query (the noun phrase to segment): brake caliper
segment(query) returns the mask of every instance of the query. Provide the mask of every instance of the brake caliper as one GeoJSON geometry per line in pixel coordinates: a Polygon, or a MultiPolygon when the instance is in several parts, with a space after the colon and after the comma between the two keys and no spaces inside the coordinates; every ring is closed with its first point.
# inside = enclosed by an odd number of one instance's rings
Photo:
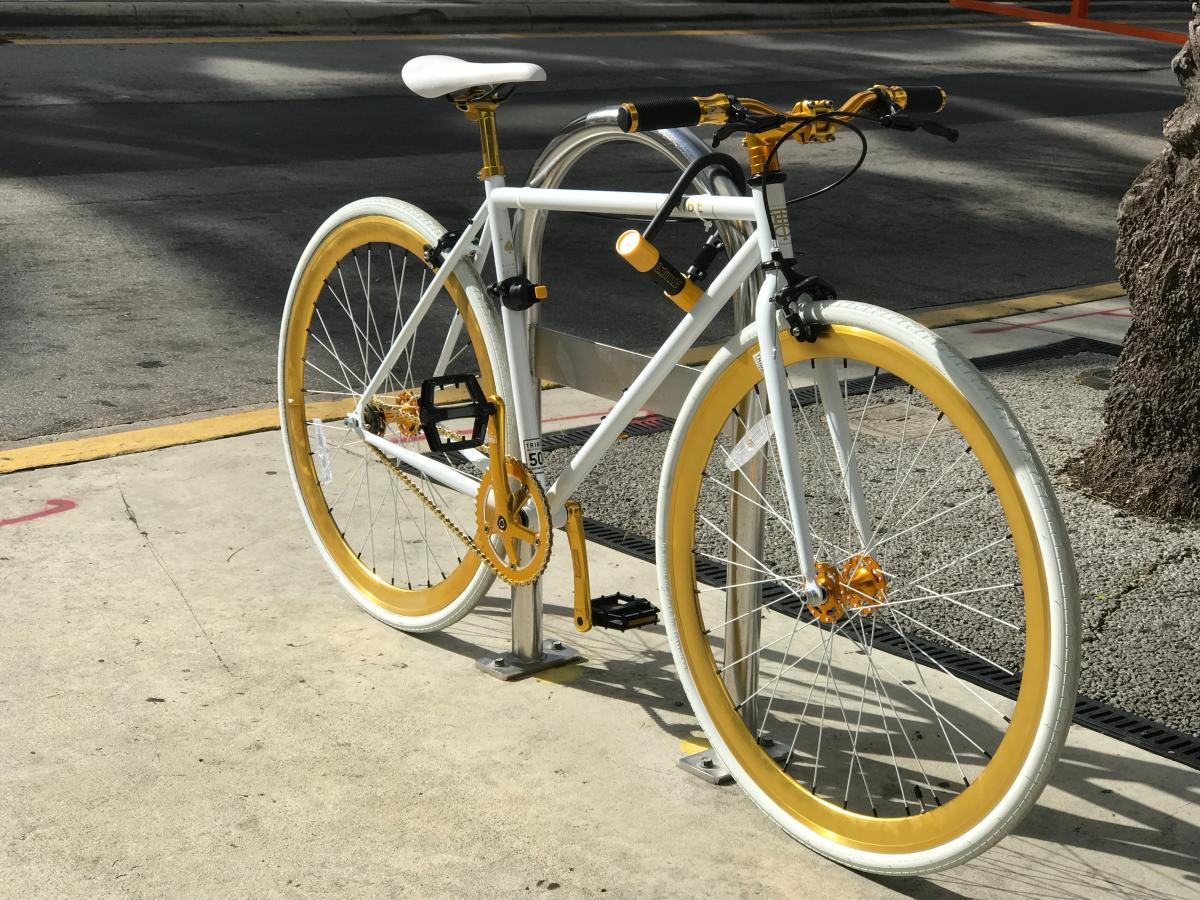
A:
{"type": "Polygon", "coordinates": [[[798,274],[791,262],[776,252],[769,266],[781,272],[786,283],[771,299],[783,313],[791,334],[795,339],[811,343],[815,341],[829,326],[817,318],[813,306],[817,303],[837,299],[836,291],[831,284],[819,276],[798,274]]]}

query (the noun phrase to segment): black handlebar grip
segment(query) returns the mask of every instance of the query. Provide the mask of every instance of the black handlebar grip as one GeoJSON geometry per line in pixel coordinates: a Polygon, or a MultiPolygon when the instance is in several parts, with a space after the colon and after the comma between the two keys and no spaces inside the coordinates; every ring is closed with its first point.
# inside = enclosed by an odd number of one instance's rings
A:
{"type": "Polygon", "coordinates": [[[907,113],[916,115],[933,114],[943,111],[947,101],[947,93],[939,86],[915,86],[904,88],[907,98],[904,108],[907,113]]]}
{"type": "Polygon", "coordinates": [[[636,104],[630,103],[621,104],[618,111],[618,123],[623,132],[643,132],[663,129],[694,126],[699,123],[701,116],[701,107],[695,98],[652,100],[636,104]]]}

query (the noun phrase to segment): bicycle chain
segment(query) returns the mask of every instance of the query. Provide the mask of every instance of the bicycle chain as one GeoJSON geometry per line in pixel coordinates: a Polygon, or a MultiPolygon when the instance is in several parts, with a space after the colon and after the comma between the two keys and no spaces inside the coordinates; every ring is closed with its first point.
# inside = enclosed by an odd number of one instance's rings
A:
{"type": "MultiPolygon", "coordinates": [[[[365,443],[367,447],[387,465],[392,473],[402,481],[448,530],[455,537],[459,540],[499,577],[507,583],[520,586],[536,581],[542,574],[548,561],[548,555],[536,572],[524,579],[516,579],[496,565],[485,553],[474,540],[459,528],[438,506],[434,501],[425,494],[412,478],[399,467],[393,459],[369,443],[365,443]]],[[[510,457],[505,457],[505,463],[511,461],[521,466],[525,466],[520,461],[510,457]]],[[[538,491],[543,490],[536,477],[531,480],[538,491]]],[[[544,495],[542,507],[546,507],[544,495]]]]}

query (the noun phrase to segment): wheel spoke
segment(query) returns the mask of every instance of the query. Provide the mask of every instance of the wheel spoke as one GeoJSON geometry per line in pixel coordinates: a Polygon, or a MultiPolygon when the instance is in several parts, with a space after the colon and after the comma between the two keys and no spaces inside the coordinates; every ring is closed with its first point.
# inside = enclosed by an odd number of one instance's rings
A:
{"type": "MultiPolygon", "coordinates": [[[[302,481],[301,502],[330,565],[347,576],[364,606],[377,608],[405,628],[415,615],[425,629],[439,617],[463,612],[482,594],[487,575],[451,528],[474,534],[475,501],[441,489],[422,473],[389,459],[364,442],[361,428],[420,453],[429,451],[422,433],[413,431],[391,407],[412,402],[440,356],[458,372],[476,374],[489,390],[495,390],[481,365],[501,357],[502,344],[493,313],[452,276],[440,290],[432,309],[383,375],[379,395],[361,424],[352,427],[341,420],[364,390],[409,322],[431,276],[422,254],[431,240],[415,227],[382,214],[368,227],[374,231],[370,242],[360,240],[363,217],[345,221],[326,234],[323,252],[313,255],[291,300],[284,328],[284,390],[308,403],[308,454],[294,465],[295,476],[302,481]],[[319,475],[317,453],[331,474],[319,475]],[[292,384],[301,371],[310,384],[292,384]],[[451,341],[442,324],[462,337],[451,341]],[[327,414],[333,422],[310,421],[327,414]],[[381,228],[395,239],[380,239],[381,228]],[[480,309],[488,316],[487,322],[475,315],[480,309]],[[434,517],[426,501],[440,510],[434,517]],[[317,272],[313,260],[326,267],[317,272]]],[[[299,441],[289,425],[286,434],[295,461],[299,441]]],[[[528,530],[518,522],[514,531],[519,540],[528,530]]]]}
{"type": "MultiPolygon", "coordinates": [[[[751,742],[779,741],[786,781],[770,789],[779,808],[790,809],[793,788],[860,817],[914,819],[957,800],[965,789],[976,784],[1009,725],[999,696],[963,677],[985,669],[1010,680],[1025,643],[1022,547],[998,495],[991,473],[1015,480],[1014,468],[1003,464],[1003,443],[980,436],[978,420],[958,414],[966,395],[953,384],[944,389],[923,374],[922,391],[874,360],[839,354],[833,378],[809,385],[792,367],[815,368],[801,345],[784,344],[805,495],[813,553],[825,600],[807,597],[791,518],[775,440],[765,451],[771,460],[743,456],[748,406],[762,410],[761,373],[730,366],[719,378],[742,379],[743,393],[720,390],[721,406],[702,416],[703,401],[677,424],[673,444],[694,454],[692,429],[702,428],[708,456],[673,459],[675,482],[697,492],[691,517],[695,532],[683,572],[687,601],[702,607],[694,639],[681,634],[680,651],[697,686],[710,684],[692,703],[729,702],[736,716],[709,716],[725,741],[713,745],[749,773],[766,754],[739,755],[751,742]],[[712,600],[738,590],[760,593],[771,585],[770,600],[722,610],[712,600]],[[694,576],[705,563],[723,566],[725,585],[699,586],[694,576]],[[740,622],[752,641],[734,646],[732,631],[740,622]],[[760,537],[743,530],[742,515],[763,528],[760,537]],[[822,417],[837,414],[837,434],[828,433],[822,417]],[[737,690],[722,683],[736,672],[737,690]]],[[[691,616],[675,619],[677,629],[693,628],[691,616]]]]}

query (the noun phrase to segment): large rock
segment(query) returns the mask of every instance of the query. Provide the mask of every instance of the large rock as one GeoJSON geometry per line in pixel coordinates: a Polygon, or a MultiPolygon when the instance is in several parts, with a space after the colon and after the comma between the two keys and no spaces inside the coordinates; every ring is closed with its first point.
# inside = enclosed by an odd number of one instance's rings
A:
{"type": "Polygon", "coordinates": [[[1173,69],[1185,91],[1185,101],[1163,124],[1168,147],[1142,171],[1119,207],[1116,259],[1120,280],[1129,296],[1133,318],[1104,406],[1105,432],[1073,468],[1085,488],[1137,513],[1200,519],[1200,3],[1193,3],[1188,41],[1173,61],[1173,69]]]}

